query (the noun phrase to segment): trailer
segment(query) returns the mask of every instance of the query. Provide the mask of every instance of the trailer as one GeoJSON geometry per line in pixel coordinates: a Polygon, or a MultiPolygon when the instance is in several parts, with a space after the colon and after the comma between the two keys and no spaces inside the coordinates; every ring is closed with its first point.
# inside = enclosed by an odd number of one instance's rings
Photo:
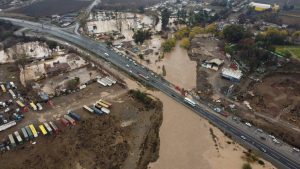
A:
{"type": "Polygon", "coordinates": [[[107,114],[111,113],[110,112],[110,110],[104,107],[103,108],[102,106],[101,111],[107,114]]]}
{"type": "Polygon", "coordinates": [[[107,77],[109,76],[105,77],[112,82],[114,84],[116,84],[117,81],[112,77],[107,77]]]}
{"type": "Polygon", "coordinates": [[[37,138],[38,136],[38,134],[33,124],[30,124],[29,127],[31,130],[34,138],[37,138]]]}
{"type": "Polygon", "coordinates": [[[18,131],[15,131],[14,134],[19,144],[23,144],[23,140],[20,135],[18,131]]]}
{"type": "Polygon", "coordinates": [[[54,133],[53,132],[53,131],[47,122],[43,123],[43,124],[49,133],[50,134],[54,133]]]}
{"type": "Polygon", "coordinates": [[[39,111],[43,110],[43,108],[41,104],[39,103],[36,104],[36,105],[39,111]]]}
{"type": "Polygon", "coordinates": [[[140,76],[146,80],[149,80],[149,77],[142,74],[139,74],[139,76],[140,76]]]}
{"type": "Polygon", "coordinates": [[[39,125],[39,128],[42,133],[44,136],[47,135],[47,132],[44,126],[43,125],[39,125]]]}
{"type": "Polygon", "coordinates": [[[22,133],[25,141],[29,141],[29,137],[27,133],[25,128],[23,128],[25,127],[21,128],[22,133]]]}
{"type": "Polygon", "coordinates": [[[69,121],[70,124],[72,125],[76,125],[76,123],[74,119],[68,115],[64,115],[64,118],[69,121]]]}
{"type": "Polygon", "coordinates": [[[98,79],[97,82],[105,87],[107,86],[107,83],[101,79],[98,79]]]}
{"type": "Polygon", "coordinates": [[[194,107],[196,106],[196,103],[192,100],[186,97],[184,99],[185,102],[194,107]]]}
{"type": "Polygon", "coordinates": [[[116,84],[116,81],[111,78],[107,76],[108,77],[105,77],[107,81],[108,81],[113,84],[116,84]]]}
{"type": "Polygon", "coordinates": [[[110,107],[112,107],[112,104],[102,99],[101,99],[97,102],[101,102],[109,106],[110,107]]]}
{"type": "Polygon", "coordinates": [[[91,110],[92,108],[94,112],[99,115],[103,114],[103,112],[99,109],[95,107],[91,107],[91,110]]]}
{"type": "Polygon", "coordinates": [[[11,147],[16,147],[16,143],[14,139],[12,134],[9,134],[8,136],[11,147]]]}
{"type": "Polygon", "coordinates": [[[1,88],[3,93],[6,93],[6,89],[4,85],[2,84],[1,83],[1,88]]]}
{"type": "Polygon", "coordinates": [[[0,126],[0,131],[3,131],[7,129],[16,125],[16,121],[12,120],[14,121],[11,121],[7,123],[0,126]]]}
{"type": "Polygon", "coordinates": [[[28,135],[29,139],[33,139],[34,138],[31,130],[29,127],[30,126],[25,126],[26,131],[28,135]]]}
{"type": "Polygon", "coordinates": [[[110,107],[102,102],[98,102],[95,104],[101,107],[99,108],[106,107],[104,108],[108,108],[110,107]]]}
{"type": "Polygon", "coordinates": [[[62,124],[66,127],[70,125],[68,120],[64,119],[66,118],[61,118],[60,120],[62,124]]]}
{"type": "Polygon", "coordinates": [[[50,121],[49,123],[53,130],[55,134],[58,134],[59,133],[59,129],[58,128],[55,124],[55,123],[50,121]]]}
{"type": "Polygon", "coordinates": [[[94,110],[89,107],[85,105],[84,104],[83,109],[84,109],[89,112],[92,113],[94,113],[94,110]]]}
{"type": "Polygon", "coordinates": [[[68,115],[74,119],[78,121],[80,121],[81,118],[80,115],[76,114],[78,113],[73,112],[69,112],[68,115]]]}
{"type": "Polygon", "coordinates": [[[30,105],[35,112],[37,110],[37,106],[32,102],[31,101],[30,105]]]}
{"type": "Polygon", "coordinates": [[[10,89],[9,88],[9,92],[13,99],[16,99],[16,96],[14,92],[10,89]]]}
{"type": "Polygon", "coordinates": [[[112,86],[112,82],[106,78],[101,79],[104,81],[105,81],[108,86],[112,86]]]}

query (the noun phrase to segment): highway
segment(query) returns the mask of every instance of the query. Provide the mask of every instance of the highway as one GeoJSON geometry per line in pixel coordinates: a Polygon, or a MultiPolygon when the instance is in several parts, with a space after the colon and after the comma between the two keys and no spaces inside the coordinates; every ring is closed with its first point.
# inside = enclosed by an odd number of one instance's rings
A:
{"type": "Polygon", "coordinates": [[[221,129],[232,135],[235,139],[249,148],[254,149],[260,150],[264,149],[263,157],[272,162],[279,168],[300,169],[300,160],[298,155],[298,157],[286,154],[277,149],[273,148],[265,143],[265,142],[253,136],[253,134],[246,131],[234,125],[224,118],[213,113],[207,112],[200,105],[193,106],[184,101],[184,97],[176,92],[170,85],[170,83],[163,79],[156,76],[149,70],[143,67],[137,63],[133,63],[128,57],[122,56],[118,54],[114,51],[108,48],[105,44],[97,42],[93,40],[79,35],[66,32],[54,26],[48,25],[44,25],[40,23],[33,22],[22,20],[10,18],[0,17],[0,19],[7,20],[11,21],[13,24],[24,27],[28,28],[55,36],[88,51],[89,51],[106,60],[110,62],[125,72],[132,75],[150,85],[156,88],[175,100],[179,103],[184,105],[188,107],[200,116],[205,118],[221,129]],[[242,135],[244,139],[241,138],[242,135]],[[140,75],[141,73],[143,77],[140,75]]]}

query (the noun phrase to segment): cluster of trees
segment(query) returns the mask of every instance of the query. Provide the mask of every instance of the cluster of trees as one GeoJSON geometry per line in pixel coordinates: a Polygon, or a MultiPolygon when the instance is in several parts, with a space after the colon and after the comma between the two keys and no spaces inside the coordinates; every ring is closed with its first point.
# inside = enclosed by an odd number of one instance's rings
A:
{"type": "Polygon", "coordinates": [[[163,30],[167,30],[167,25],[168,25],[171,14],[170,10],[169,12],[168,9],[167,10],[166,8],[162,10],[161,15],[162,29],[163,30]]]}
{"type": "Polygon", "coordinates": [[[135,43],[138,44],[143,44],[145,40],[150,39],[152,35],[150,31],[151,30],[145,30],[139,29],[138,31],[134,32],[133,38],[135,43]]]}
{"type": "Polygon", "coordinates": [[[143,92],[139,90],[130,90],[129,93],[131,95],[136,99],[143,103],[144,104],[146,109],[150,109],[157,108],[158,104],[157,101],[153,100],[152,98],[148,96],[148,94],[143,92]]]}
{"type": "Polygon", "coordinates": [[[256,36],[256,41],[260,42],[260,43],[266,47],[269,47],[271,45],[281,45],[285,44],[288,36],[288,32],[285,30],[280,30],[276,28],[271,28],[271,27],[266,30],[267,31],[262,32],[256,36]]]}
{"type": "Polygon", "coordinates": [[[168,39],[164,42],[162,44],[162,48],[164,52],[168,52],[173,51],[171,50],[175,47],[176,43],[176,39],[175,38],[171,38],[169,39],[168,39]]]}
{"type": "Polygon", "coordinates": [[[246,30],[242,25],[234,24],[230,25],[229,25],[224,28],[222,33],[223,33],[224,38],[230,43],[236,43],[240,41],[240,40],[251,36],[251,34],[247,31],[246,30]]]}
{"type": "Polygon", "coordinates": [[[73,78],[75,79],[69,79],[71,80],[67,81],[67,89],[74,90],[76,89],[80,82],[80,78],[78,77],[73,78]]]}

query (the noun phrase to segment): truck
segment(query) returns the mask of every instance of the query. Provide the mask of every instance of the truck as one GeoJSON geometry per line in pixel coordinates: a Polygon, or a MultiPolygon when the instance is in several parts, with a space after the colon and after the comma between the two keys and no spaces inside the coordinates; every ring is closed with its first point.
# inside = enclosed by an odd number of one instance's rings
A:
{"type": "Polygon", "coordinates": [[[186,97],[184,99],[185,102],[194,107],[196,106],[196,103],[192,100],[186,97]]]}
{"type": "Polygon", "coordinates": [[[108,77],[105,78],[112,82],[112,84],[116,84],[117,81],[113,78],[111,77],[106,76],[108,77]]]}
{"type": "Polygon", "coordinates": [[[101,102],[109,107],[109,108],[112,107],[112,104],[102,99],[101,99],[97,102],[101,102]]]}
{"type": "Polygon", "coordinates": [[[220,114],[225,117],[228,117],[230,114],[226,111],[221,111],[220,114]]]}
{"type": "Polygon", "coordinates": [[[29,127],[30,128],[34,138],[37,138],[38,136],[38,134],[33,124],[30,124],[29,127]]]}
{"type": "Polygon", "coordinates": [[[31,101],[30,105],[35,112],[37,110],[37,106],[32,102],[31,101]]]}
{"type": "Polygon", "coordinates": [[[94,113],[94,110],[89,107],[85,105],[84,104],[83,109],[84,109],[89,112],[92,113],[94,113]]]}
{"type": "Polygon", "coordinates": [[[61,118],[60,120],[63,125],[66,126],[66,127],[70,125],[68,120],[64,119],[66,118],[61,118]]]}
{"type": "Polygon", "coordinates": [[[16,89],[17,88],[14,83],[15,82],[10,82],[10,86],[14,89],[16,89]]]}
{"type": "Polygon", "coordinates": [[[53,130],[55,134],[58,134],[59,133],[59,129],[58,128],[54,122],[50,121],[49,123],[53,130]]]}
{"type": "Polygon", "coordinates": [[[22,133],[25,141],[29,141],[29,138],[28,133],[27,133],[25,128],[23,128],[25,127],[21,128],[22,133]]]}
{"type": "Polygon", "coordinates": [[[139,76],[140,76],[146,80],[149,80],[149,77],[144,75],[140,73],[139,76]]]}
{"type": "Polygon", "coordinates": [[[51,128],[47,122],[44,122],[43,124],[47,130],[49,134],[52,134],[53,132],[52,128],[51,128]]]}
{"type": "Polygon", "coordinates": [[[28,135],[29,139],[33,139],[34,138],[31,130],[29,127],[30,126],[25,126],[26,131],[28,135]]]}
{"type": "Polygon", "coordinates": [[[44,136],[47,135],[47,132],[44,126],[43,125],[39,125],[39,128],[42,133],[44,136]]]}
{"type": "Polygon", "coordinates": [[[107,86],[107,83],[101,79],[98,79],[97,82],[105,87],[107,86]]]}
{"type": "Polygon", "coordinates": [[[36,105],[39,111],[43,110],[43,108],[41,104],[39,103],[36,104],[36,105]]]}
{"type": "Polygon", "coordinates": [[[78,121],[80,121],[81,118],[80,115],[76,114],[78,113],[73,112],[69,112],[68,115],[74,119],[78,121]]]}
{"type": "Polygon", "coordinates": [[[101,110],[102,106],[101,105],[97,103],[98,104],[96,104],[93,106],[99,110],[101,110]]]}
{"type": "Polygon", "coordinates": [[[102,106],[101,111],[107,114],[111,113],[110,112],[110,110],[104,107],[103,108],[102,106]]]}
{"type": "Polygon", "coordinates": [[[6,93],[6,89],[4,85],[2,84],[1,83],[1,88],[3,93],[6,93]]]}
{"type": "Polygon", "coordinates": [[[23,144],[23,140],[20,135],[18,131],[15,131],[14,134],[19,144],[23,144]]]}
{"type": "Polygon", "coordinates": [[[16,99],[16,96],[14,92],[10,89],[9,88],[9,92],[12,98],[15,99],[16,99]]]}
{"type": "Polygon", "coordinates": [[[64,118],[69,121],[70,124],[72,125],[76,125],[76,124],[75,120],[68,115],[64,115],[64,118]]]}
{"type": "Polygon", "coordinates": [[[97,108],[95,107],[91,107],[91,108],[95,113],[99,115],[103,114],[103,112],[97,108]]]}
{"type": "Polygon", "coordinates": [[[9,134],[8,137],[11,147],[16,147],[16,143],[14,139],[12,134],[9,134]]]}

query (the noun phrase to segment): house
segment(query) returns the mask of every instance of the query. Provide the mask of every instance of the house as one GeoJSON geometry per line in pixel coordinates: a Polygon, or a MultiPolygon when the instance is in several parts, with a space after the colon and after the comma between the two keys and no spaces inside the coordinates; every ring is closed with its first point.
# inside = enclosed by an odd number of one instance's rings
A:
{"type": "Polygon", "coordinates": [[[231,81],[238,82],[240,81],[243,75],[241,70],[236,70],[227,68],[223,68],[221,74],[222,77],[231,81]]]}
{"type": "Polygon", "coordinates": [[[208,61],[205,60],[201,65],[203,67],[217,71],[221,67],[224,62],[225,61],[216,58],[214,59],[212,59],[208,61]]]}

